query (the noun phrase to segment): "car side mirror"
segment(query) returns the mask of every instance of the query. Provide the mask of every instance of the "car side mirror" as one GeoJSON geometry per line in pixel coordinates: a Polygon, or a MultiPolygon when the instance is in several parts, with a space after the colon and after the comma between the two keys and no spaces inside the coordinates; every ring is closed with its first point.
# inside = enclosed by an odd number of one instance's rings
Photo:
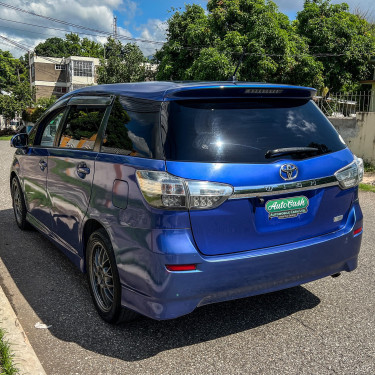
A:
{"type": "Polygon", "coordinates": [[[19,133],[12,137],[10,141],[10,146],[16,148],[23,148],[27,147],[28,143],[28,134],[26,133],[19,133]]]}

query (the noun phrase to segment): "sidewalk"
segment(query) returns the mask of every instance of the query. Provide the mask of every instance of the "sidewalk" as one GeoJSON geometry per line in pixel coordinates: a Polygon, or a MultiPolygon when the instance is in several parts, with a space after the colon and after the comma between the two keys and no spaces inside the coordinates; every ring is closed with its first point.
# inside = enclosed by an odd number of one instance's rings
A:
{"type": "Polygon", "coordinates": [[[29,342],[26,335],[13,310],[0,285],[0,327],[5,330],[5,339],[10,343],[11,350],[14,355],[13,363],[19,370],[19,375],[46,375],[46,374],[41,364],[29,342]]]}

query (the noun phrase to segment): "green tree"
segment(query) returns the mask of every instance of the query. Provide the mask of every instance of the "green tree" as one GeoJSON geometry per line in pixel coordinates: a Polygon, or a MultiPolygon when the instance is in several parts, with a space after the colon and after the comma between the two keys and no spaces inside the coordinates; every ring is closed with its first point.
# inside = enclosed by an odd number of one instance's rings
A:
{"type": "Polygon", "coordinates": [[[89,40],[88,38],[80,38],[78,34],[71,33],[65,35],[65,39],[57,37],[49,38],[44,41],[36,46],[34,50],[37,55],[41,56],[58,57],[79,56],[90,57],[94,57],[98,58],[103,57],[104,52],[103,45],[97,42],[89,40]]]}
{"type": "Polygon", "coordinates": [[[306,0],[302,11],[298,13],[295,26],[299,34],[307,39],[313,54],[317,55],[316,59],[321,62],[324,68],[323,72],[324,76],[324,85],[334,91],[345,89],[349,90],[359,81],[370,77],[373,69],[368,62],[369,56],[375,52],[375,39],[372,26],[364,19],[357,15],[350,13],[348,5],[345,3],[332,5],[329,0],[306,0]]]}
{"type": "Polygon", "coordinates": [[[262,0],[210,0],[207,5],[207,14],[199,5],[186,5],[184,12],[176,11],[167,22],[167,43],[154,55],[159,62],[157,79],[204,79],[227,80],[232,74],[243,53],[243,59],[237,74],[238,79],[246,81],[262,81],[301,84],[321,87],[323,82],[322,71],[322,64],[314,59],[309,53],[309,49],[304,37],[299,36],[287,16],[281,13],[273,2],[262,0]]]}
{"type": "Polygon", "coordinates": [[[101,84],[108,83],[131,82],[144,81],[152,77],[152,72],[147,64],[147,60],[140,49],[136,44],[128,43],[124,45],[119,41],[109,37],[105,46],[106,54],[106,59],[102,58],[97,71],[98,75],[98,83],[101,84]]]}
{"type": "Polygon", "coordinates": [[[54,104],[56,100],[56,96],[52,96],[48,98],[39,98],[33,106],[35,108],[28,108],[22,112],[22,119],[25,121],[29,121],[35,123],[44,113],[44,112],[54,104]]]}
{"type": "Polygon", "coordinates": [[[14,58],[9,51],[4,51],[0,50],[0,90],[7,91],[11,91],[13,86],[17,85],[19,83],[28,79],[28,74],[27,69],[23,62],[18,59],[14,58]]]}
{"type": "Polygon", "coordinates": [[[12,91],[8,94],[0,95],[0,113],[8,120],[15,118],[16,114],[21,115],[24,110],[32,105],[33,101],[33,93],[28,82],[24,81],[13,86],[12,91]]]}

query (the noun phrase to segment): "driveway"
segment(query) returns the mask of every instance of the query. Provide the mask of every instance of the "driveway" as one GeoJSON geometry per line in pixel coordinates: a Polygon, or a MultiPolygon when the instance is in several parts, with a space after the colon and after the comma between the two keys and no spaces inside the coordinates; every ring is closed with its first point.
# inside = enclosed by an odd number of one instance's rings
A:
{"type": "Polygon", "coordinates": [[[355,271],[334,279],[330,277],[298,287],[266,295],[201,307],[188,316],[169,321],[159,322],[143,318],[126,325],[110,326],[99,318],[91,302],[85,277],[52,244],[36,231],[21,232],[15,224],[9,194],[8,174],[13,152],[6,142],[0,141],[0,282],[48,375],[91,374],[299,374],[375,374],[375,225],[375,193],[361,192],[360,198],[365,217],[365,226],[359,268],[355,271]],[[47,331],[33,327],[38,321],[51,326],[47,331]]]}

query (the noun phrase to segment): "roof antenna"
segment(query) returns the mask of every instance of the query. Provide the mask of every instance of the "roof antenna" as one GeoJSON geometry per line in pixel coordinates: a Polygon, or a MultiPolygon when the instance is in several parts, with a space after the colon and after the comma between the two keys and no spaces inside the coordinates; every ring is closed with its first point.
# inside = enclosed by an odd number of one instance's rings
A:
{"type": "Polygon", "coordinates": [[[241,64],[245,53],[244,50],[243,51],[240,57],[234,72],[232,76],[232,77],[229,78],[228,81],[236,82],[237,81],[236,76],[237,70],[238,72],[239,67],[241,64]]]}

